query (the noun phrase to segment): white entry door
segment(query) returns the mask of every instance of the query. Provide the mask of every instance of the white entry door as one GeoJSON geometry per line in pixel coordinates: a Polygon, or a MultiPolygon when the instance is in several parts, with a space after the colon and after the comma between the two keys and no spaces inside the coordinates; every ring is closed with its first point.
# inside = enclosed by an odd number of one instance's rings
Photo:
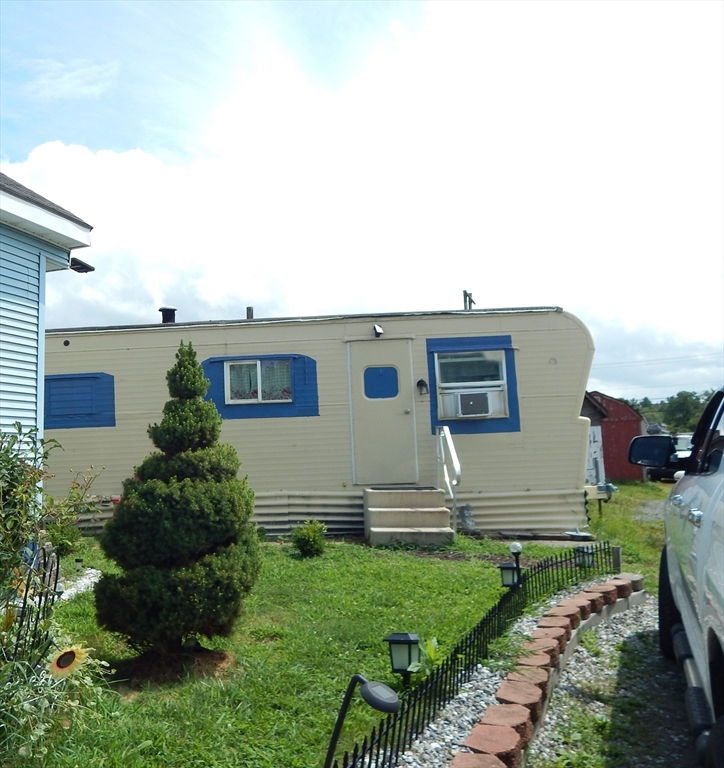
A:
{"type": "Polygon", "coordinates": [[[375,340],[349,342],[349,363],[355,483],[359,485],[412,484],[418,482],[416,439],[411,354],[411,339],[375,340]]]}

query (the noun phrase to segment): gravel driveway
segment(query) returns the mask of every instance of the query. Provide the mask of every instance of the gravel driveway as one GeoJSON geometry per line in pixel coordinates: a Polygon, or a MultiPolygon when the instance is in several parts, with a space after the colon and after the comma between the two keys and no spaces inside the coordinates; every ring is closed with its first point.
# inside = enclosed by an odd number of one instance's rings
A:
{"type": "MultiPolygon", "coordinates": [[[[546,716],[528,750],[526,768],[654,768],[696,768],[696,762],[684,707],[685,680],[676,665],[663,659],[658,652],[658,617],[656,598],[649,596],[645,603],[616,615],[586,633],[591,638],[581,642],[571,657],[550,700],[546,716]],[[608,728],[604,741],[595,745],[588,743],[585,728],[581,727],[581,715],[591,715],[601,730],[608,728]]],[[[462,745],[488,704],[495,703],[494,694],[503,676],[482,666],[457,698],[446,707],[402,760],[402,764],[411,768],[449,768],[455,752],[467,751],[462,745]]],[[[516,624],[516,630],[528,633],[536,619],[527,617],[516,624]]]]}
{"type": "MultiPolygon", "coordinates": [[[[527,768],[538,768],[555,760],[557,754],[583,755],[586,751],[586,743],[576,743],[577,724],[583,712],[611,724],[605,741],[606,753],[601,763],[590,763],[608,768],[695,768],[696,762],[684,706],[685,681],[683,675],[676,665],[662,658],[658,651],[657,603],[650,595],[645,604],[618,615],[594,629],[595,642],[580,644],[573,655],[552,696],[543,727],[538,731],[529,751],[527,768]]],[[[588,762],[577,763],[574,756],[569,766],[588,766],[588,762]]]]}

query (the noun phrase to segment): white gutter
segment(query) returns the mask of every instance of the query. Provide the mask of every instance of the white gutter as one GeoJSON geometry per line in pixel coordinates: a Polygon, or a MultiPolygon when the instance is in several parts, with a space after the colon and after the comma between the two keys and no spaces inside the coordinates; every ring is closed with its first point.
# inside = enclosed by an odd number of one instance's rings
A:
{"type": "Polygon", "coordinates": [[[0,190],[0,222],[67,250],[90,246],[90,227],[81,225],[52,212],[0,190]]]}

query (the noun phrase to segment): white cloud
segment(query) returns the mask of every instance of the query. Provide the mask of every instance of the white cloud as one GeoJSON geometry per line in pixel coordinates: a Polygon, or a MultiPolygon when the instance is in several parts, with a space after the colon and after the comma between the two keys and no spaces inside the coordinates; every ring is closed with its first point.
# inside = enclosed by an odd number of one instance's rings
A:
{"type": "Polygon", "coordinates": [[[277,315],[462,308],[462,289],[472,291],[478,307],[560,305],[600,329],[616,327],[629,356],[632,340],[675,339],[675,344],[721,344],[723,267],[722,44],[706,4],[514,3],[430,3],[426,21],[414,33],[398,24],[353,77],[332,90],[308,76],[276,41],[258,35],[255,59],[208,117],[197,156],[184,164],[165,162],[143,151],[111,152],[49,142],[35,149],[24,163],[4,164],[3,171],[94,224],[93,247],[84,257],[98,268],[94,275],[53,277],[49,282],[48,315],[52,325],[55,312],[67,314],[65,290],[81,290],[74,326],[103,324],[96,317],[127,317],[127,322],[154,322],[160,304],[179,306],[179,318],[243,317],[246,305],[277,315]]]}
{"type": "Polygon", "coordinates": [[[26,84],[24,90],[30,98],[42,101],[57,101],[73,99],[90,99],[99,97],[113,87],[119,75],[119,66],[117,62],[98,64],[83,60],[74,60],[67,63],[50,59],[26,61],[26,65],[36,76],[26,84]]]}

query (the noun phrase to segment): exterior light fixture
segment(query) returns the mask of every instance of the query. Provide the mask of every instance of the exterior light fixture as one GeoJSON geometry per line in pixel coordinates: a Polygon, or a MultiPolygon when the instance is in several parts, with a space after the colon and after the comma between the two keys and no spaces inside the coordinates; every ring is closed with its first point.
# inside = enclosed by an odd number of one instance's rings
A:
{"type": "Polygon", "coordinates": [[[423,378],[417,381],[416,385],[418,389],[420,395],[429,394],[429,388],[427,383],[423,378]]]}
{"type": "Polygon", "coordinates": [[[577,567],[585,568],[589,568],[593,567],[594,561],[594,552],[592,548],[584,546],[579,546],[574,548],[574,553],[575,563],[577,567]]]}
{"type": "Polygon", "coordinates": [[[351,679],[343,700],[330,742],[323,768],[331,768],[337,744],[344,720],[351,701],[356,683],[361,683],[360,693],[365,702],[378,711],[385,713],[396,713],[400,707],[400,703],[396,693],[385,684],[373,681],[367,681],[361,674],[354,674],[351,679]]]}
{"type": "Polygon", "coordinates": [[[419,639],[416,634],[404,633],[392,633],[383,640],[389,643],[391,666],[394,673],[402,675],[404,684],[409,685],[410,672],[409,669],[411,665],[419,663],[420,658],[419,639]]]}
{"type": "Polygon", "coordinates": [[[382,336],[384,332],[383,328],[379,325],[374,323],[373,328],[374,334],[376,338],[378,338],[382,336]]]}
{"type": "Polygon", "coordinates": [[[89,273],[95,271],[95,267],[75,257],[71,257],[70,263],[69,265],[71,270],[80,273],[89,273]]]}
{"type": "Polygon", "coordinates": [[[499,566],[501,574],[502,585],[511,588],[519,585],[521,580],[521,573],[519,560],[522,549],[522,545],[518,542],[513,542],[510,546],[510,551],[514,558],[516,563],[504,563],[499,566]]]}

